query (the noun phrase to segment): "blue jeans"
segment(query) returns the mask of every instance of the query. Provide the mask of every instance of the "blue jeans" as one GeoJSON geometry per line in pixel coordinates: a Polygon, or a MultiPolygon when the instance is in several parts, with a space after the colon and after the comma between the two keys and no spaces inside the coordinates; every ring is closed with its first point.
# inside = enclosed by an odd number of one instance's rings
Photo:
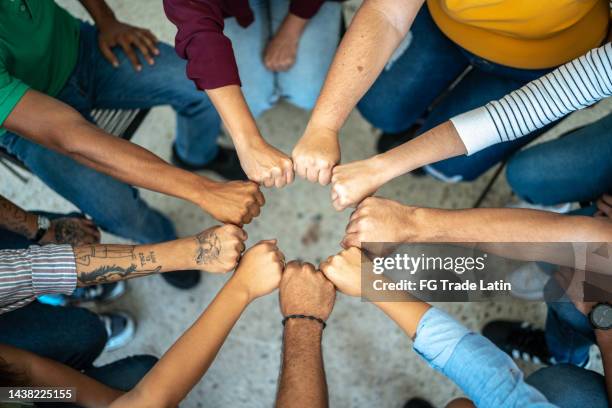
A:
{"type": "Polygon", "coordinates": [[[561,408],[608,408],[608,400],[605,382],[605,378],[598,373],[571,365],[565,364],[560,364],[540,369],[526,378],[526,382],[538,390],[553,404],[561,408]]]}
{"type": "Polygon", "coordinates": [[[507,180],[513,190],[523,199],[535,204],[552,205],[568,202],[585,202],[594,201],[605,193],[612,193],[612,139],[609,135],[612,131],[612,115],[608,115],[600,120],[562,136],[558,139],[536,145],[517,153],[509,162],[507,168],[507,180]]]}
{"type": "MultiPolygon", "coordinates": [[[[160,54],[152,67],[143,62],[143,71],[136,73],[124,53],[118,48],[113,49],[120,61],[119,67],[115,68],[102,56],[97,43],[98,31],[92,26],[83,22],[81,29],[78,60],[71,76],[57,98],[76,109],[89,120],[92,108],[116,108],[120,109],[145,108],[167,104],[171,105],[177,113],[176,147],[181,158],[192,164],[206,163],[217,154],[216,140],[220,126],[220,119],[204,92],[199,92],[185,74],[185,62],[176,55],[173,47],[159,43],[160,54]]],[[[91,217],[102,228],[114,234],[143,243],[164,241],[177,238],[171,221],[145,203],[134,188],[82,165],[71,159],[11,133],[7,133],[0,138],[0,144],[26,164],[46,184],[91,217]]]]}
{"type": "Polygon", "coordinates": [[[309,110],[314,106],[339,42],[341,19],[341,4],[333,2],[324,3],[317,14],[309,20],[300,40],[295,63],[288,71],[276,73],[268,70],[263,63],[263,55],[268,41],[278,29],[288,12],[290,0],[249,0],[255,18],[254,22],[246,28],[241,27],[234,19],[226,19],[224,33],[231,39],[242,83],[242,91],[253,115],[257,117],[272,107],[280,98],[284,98],[298,107],[309,110]]]}
{"type": "MultiPolygon", "coordinates": [[[[492,100],[500,98],[532,80],[544,75],[549,70],[521,70],[499,65],[482,59],[466,51],[448,39],[438,28],[432,19],[425,5],[418,14],[411,28],[412,40],[404,52],[382,72],[376,81],[357,105],[364,118],[385,132],[398,133],[408,129],[432,107],[420,131],[422,133],[459,114],[481,106],[492,100]],[[449,93],[445,94],[451,84],[470,66],[474,67],[449,93]]],[[[442,178],[468,181],[476,178],[497,163],[509,156],[543,132],[540,130],[517,140],[494,145],[470,156],[462,156],[441,161],[427,167],[442,178]]]]}

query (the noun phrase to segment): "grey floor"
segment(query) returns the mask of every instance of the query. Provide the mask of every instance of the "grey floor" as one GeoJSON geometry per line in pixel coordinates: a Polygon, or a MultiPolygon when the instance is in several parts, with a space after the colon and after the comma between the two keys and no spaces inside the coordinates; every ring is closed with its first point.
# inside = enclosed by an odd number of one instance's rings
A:
{"type": "MultiPolygon", "coordinates": [[[[409,339],[372,305],[339,295],[324,338],[325,363],[332,407],[400,407],[411,396],[425,396],[439,407],[461,394],[450,382],[432,370],[412,351],[409,339]]],[[[273,404],[280,360],[281,332],[280,315],[276,294],[253,303],[235,327],[208,373],[183,403],[183,407],[267,407],[273,404]]],[[[277,238],[288,260],[297,258],[314,263],[337,251],[350,211],[335,213],[329,201],[329,190],[300,180],[284,190],[265,190],[267,204],[260,217],[246,227],[250,244],[265,238],[277,238]]],[[[185,292],[170,288],[159,276],[130,281],[128,294],[118,301],[99,310],[126,310],[138,320],[138,328],[135,340],[124,349],[102,355],[97,362],[105,363],[127,355],[146,353],[160,356],[203,310],[229,276],[205,275],[202,284],[194,290],[185,292]]],[[[470,208],[490,176],[491,172],[473,184],[446,185],[427,178],[401,177],[385,186],[378,194],[410,204],[446,208],[470,208]]],[[[526,319],[542,325],[546,309],[542,304],[507,301],[498,303],[438,304],[475,331],[492,318],[526,319]]],[[[0,193],[28,209],[67,211],[75,208],[33,177],[24,185],[0,166],[0,193]]],[[[259,122],[262,133],[274,145],[289,153],[306,125],[308,113],[285,104],[281,104],[263,116],[259,122]]],[[[135,0],[125,1],[108,1],[122,20],[150,28],[164,41],[172,42],[174,29],[165,19],[160,1],[135,0]]],[[[144,190],[143,195],[150,204],[168,214],[175,223],[180,235],[192,234],[215,224],[213,219],[188,203],[144,190]]],[[[174,115],[168,107],[153,109],[133,140],[167,159],[174,131],[174,115]]],[[[376,133],[358,114],[353,113],[341,134],[343,161],[352,161],[373,155],[376,133]]],[[[571,117],[545,137],[554,137],[563,131],[593,120],[610,111],[612,104],[604,103],[571,117]]],[[[485,206],[502,206],[514,199],[502,176],[485,202],[485,206]]],[[[62,0],[63,4],[77,16],[85,16],[76,1],[62,0]]],[[[102,238],[107,242],[122,242],[117,238],[106,234],[102,238]]],[[[528,372],[538,367],[523,366],[528,372]]]]}

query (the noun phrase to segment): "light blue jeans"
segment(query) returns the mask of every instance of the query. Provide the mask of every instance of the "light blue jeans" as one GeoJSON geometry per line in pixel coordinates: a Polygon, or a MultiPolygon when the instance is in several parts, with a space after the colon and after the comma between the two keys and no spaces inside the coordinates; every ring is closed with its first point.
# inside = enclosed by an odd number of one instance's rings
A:
{"type": "MultiPolygon", "coordinates": [[[[113,49],[121,63],[118,68],[114,68],[101,54],[97,42],[98,33],[95,27],[83,22],[81,29],[78,61],[71,76],[57,98],[76,109],[87,119],[92,108],[116,108],[120,109],[145,108],[162,105],[171,105],[177,114],[176,148],[182,159],[193,164],[203,164],[215,157],[218,148],[216,142],[220,127],[220,118],[205,93],[198,91],[185,74],[185,62],[178,57],[172,46],[159,43],[160,54],[152,67],[143,62],[143,71],[136,73],[120,48],[113,49]]],[[[26,164],[47,185],[76,206],[84,213],[90,215],[97,225],[111,233],[143,243],[164,241],[176,238],[174,227],[170,220],[144,202],[134,188],[82,165],[67,157],[11,133],[5,133],[0,139],[0,144],[26,164]]],[[[153,133],[150,137],[162,137],[153,133]]]]}
{"type": "Polygon", "coordinates": [[[310,19],[300,41],[295,64],[288,71],[276,73],[268,70],[263,63],[263,55],[268,42],[276,32],[287,14],[289,7],[289,0],[249,0],[256,20],[246,28],[241,27],[234,18],[226,19],[224,32],[231,40],[242,84],[242,90],[248,105],[254,116],[258,117],[282,98],[299,107],[308,110],[312,109],[316,101],[339,42],[341,19],[341,4],[326,1],[315,16],[310,19]]]}

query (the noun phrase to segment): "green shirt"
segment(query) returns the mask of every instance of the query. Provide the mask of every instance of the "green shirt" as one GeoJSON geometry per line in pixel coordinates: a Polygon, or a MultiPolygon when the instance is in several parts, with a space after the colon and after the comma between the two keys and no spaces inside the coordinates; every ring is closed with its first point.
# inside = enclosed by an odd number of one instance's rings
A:
{"type": "MultiPolygon", "coordinates": [[[[72,72],[77,60],[79,40],[80,22],[52,0],[0,0],[0,126],[4,122],[26,91],[30,88],[54,97],[61,91],[72,72]]],[[[0,127],[0,135],[4,133],[4,129],[0,127]]]]}

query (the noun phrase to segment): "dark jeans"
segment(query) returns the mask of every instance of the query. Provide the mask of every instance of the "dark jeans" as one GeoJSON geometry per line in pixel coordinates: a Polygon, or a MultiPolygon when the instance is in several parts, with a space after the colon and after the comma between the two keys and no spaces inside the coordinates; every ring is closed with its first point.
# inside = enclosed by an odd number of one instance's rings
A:
{"type": "MultiPolygon", "coordinates": [[[[216,142],[220,127],[220,118],[204,92],[198,91],[185,74],[186,62],[177,56],[173,47],[163,43],[158,44],[160,55],[155,58],[155,63],[152,67],[145,63],[141,72],[136,73],[120,47],[113,49],[121,64],[116,69],[104,58],[99,49],[97,28],[83,22],[80,34],[79,56],[74,70],[63,89],[56,98],[78,110],[83,116],[91,120],[90,112],[93,108],[114,109],[147,108],[162,105],[171,105],[177,114],[176,147],[181,158],[194,165],[205,164],[217,155],[218,149],[216,142]]],[[[89,216],[102,228],[114,234],[142,243],[160,242],[175,239],[176,235],[172,222],[158,211],[148,206],[133,187],[84,166],[71,159],[7,131],[0,139],[0,144],[26,164],[42,181],[89,216]]]]}
{"type": "MultiPolygon", "coordinates": [[[[395,133],[403,131],[411,127],[469,66],[474,67],[453,89],[433,106],[420,132],[424,132],[459,114],[481,106],[492,100],[500,98],[529,82],[545,74],[549,70],[521,70],[499,65],[482,59],[467,52],[447,38],[438,28],[432,19],[426,5],[419,12],[411,29],[412,41],[399,58],[384,71],[358,104],[359,111],[372,124],[386,132],[395,133]]],[[[463,156],[445,160],[428,166],[432,173],[456,180],[473,180],[492,166],[509,156],[539,135],[543,129],[517,140],[494,145],[470,156],[463,156]]]]}
{"type": "Polygon", "coordinates": [[[509,162],[507,168],[507,179],[513,190],[522,198],[535,204],[552,205],[568,202],[577,202],[594,201],[605,193],[612,192],[612,118],[611,114],[593,123],[564,135],[560,138],[530,147],[516,154],[509,162]]]}

